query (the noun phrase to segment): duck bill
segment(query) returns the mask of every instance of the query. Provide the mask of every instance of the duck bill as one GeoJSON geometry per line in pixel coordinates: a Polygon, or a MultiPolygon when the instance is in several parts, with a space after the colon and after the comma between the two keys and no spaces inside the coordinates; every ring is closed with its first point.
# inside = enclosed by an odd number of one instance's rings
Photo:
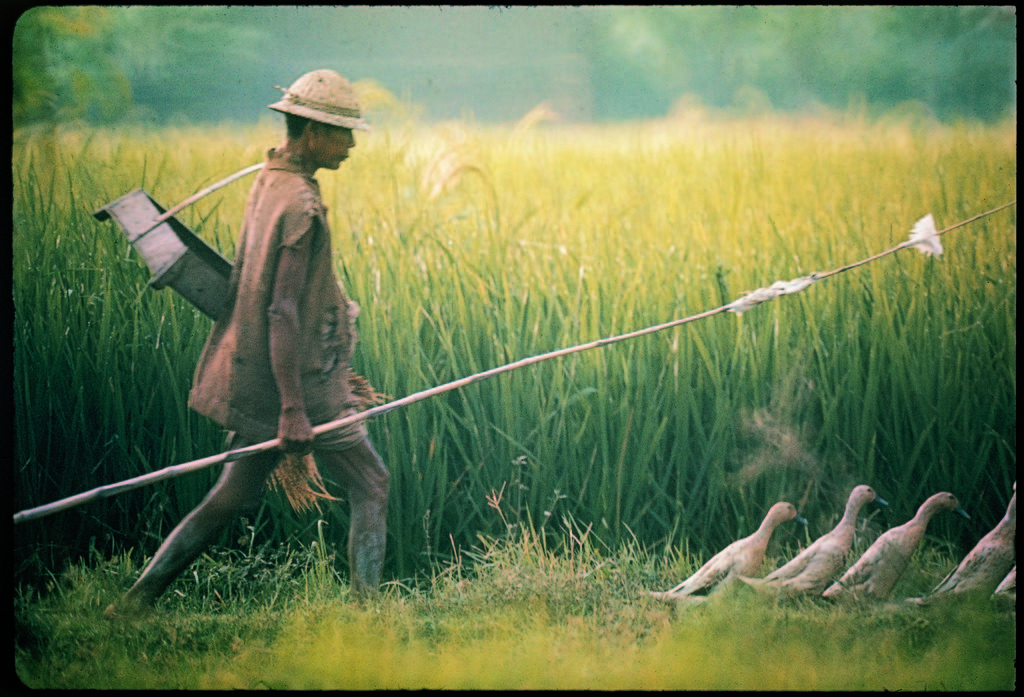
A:
{"type": "Polygon", "coordinates": [[[961,516],[967,520],[971,520],[969,514],[961,508],[957,507],[953,512],[961,516]]]}

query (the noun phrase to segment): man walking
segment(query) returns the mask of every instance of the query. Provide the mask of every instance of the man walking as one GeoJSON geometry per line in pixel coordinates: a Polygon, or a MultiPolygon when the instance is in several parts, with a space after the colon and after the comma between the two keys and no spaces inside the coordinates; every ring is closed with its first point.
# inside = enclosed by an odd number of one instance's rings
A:
{"type": "Polygon", "coordinates": [[[346,489],[352,507],[348,546],[352,590],[358,597],[376,593],[384,557],[389,474],[369,441],[363,422],[314,437],[312,426],[338,419],[367,404],[366,383],[349,369],[356,341],[355,321],[359,308],[347,299],[333,269],[331,236],[315,173],[320,169],[337,170],[355,146],[353,129],[368,130],[350,82],[332,70],[317,70],[300,77],[271,108],[284,114],[287,134],[284,144],[271,151],[249,194],[228,296],[203,350],[190,396],[190,406],[230,430],[231,449],[279,438],[282,449],[263,452],[226,464],[218,481],[205,498],[172,532],[118,607],[108,607],[108,615],[150,605],[209,544],[229,521],[258,507],[269,478],[282,462],[295,462],[312,452],[321,472],[346,489]]]}

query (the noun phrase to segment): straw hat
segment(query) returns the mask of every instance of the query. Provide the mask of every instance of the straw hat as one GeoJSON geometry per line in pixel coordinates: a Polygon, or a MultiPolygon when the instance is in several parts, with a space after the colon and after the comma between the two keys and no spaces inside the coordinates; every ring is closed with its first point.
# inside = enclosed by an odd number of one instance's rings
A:
{"type": "Polygon", "coordinates": [[[360,105],[349,81],[335,71],[324,69],[305,74],[286,89],[280,88],[284,94],[284,98],[268,107],[280,112],[293,114],[331,125],[369,131],[369,126],[361,117],[360,105]]]}

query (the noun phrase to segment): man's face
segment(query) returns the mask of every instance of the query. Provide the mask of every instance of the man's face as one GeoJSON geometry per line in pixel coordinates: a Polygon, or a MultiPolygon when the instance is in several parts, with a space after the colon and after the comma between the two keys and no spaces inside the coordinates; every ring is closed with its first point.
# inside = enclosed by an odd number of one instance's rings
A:
{"type": "Polygon", "coordinates": [[[353,131],[347,128],[312,122],[310,126],[310,152],[314,158],[316,167],[337,170],[342,162],[348,157],[349,150],[356,146],[353,131]]]}

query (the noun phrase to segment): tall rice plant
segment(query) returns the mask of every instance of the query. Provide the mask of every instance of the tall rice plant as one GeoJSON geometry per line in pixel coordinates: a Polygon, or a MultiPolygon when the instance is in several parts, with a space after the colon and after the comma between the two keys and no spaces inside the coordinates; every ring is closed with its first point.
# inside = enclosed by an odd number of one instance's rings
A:
{"type": "MultiPolygon", "coordinates": [[[[404,576],[517,525],[546,529],[563,515],[593,526],[604,541],[678,546],[706,554],[751,531],[774,501],[790,499],[812,520],[814,535],[833,524],[852,485],[868,482],[893,504],[883,524],[902,523],[931,492],[953,490],[975,518],[968,528],[937,520],[934,531],[969,544],[1001,517],[1015,470],[1015,208],[950,234],[942,259],[925,259],[910,250],[738,316],[728,315],[537,365],[389,413],[369,423],[371,435],[392,471],[389,572],[404,576]],[[488,500],[501,493],[505,517],[496,516],[488,500]]],[[[465,128],[384,130],[363,140],[342,171],[320,176],[334,231],[339,276],[362,309],[356,367],[382,392],[397,398],[515,360],[711,309],[776,280],[834,268],[901,242],[919,216],[931,211],[942,227],[1015,197],[1015,147],[1011,127],[934,126],[836,119],[799,123],[766,117],[755,121],[502,132],[465,128]]],[[[251,131],[65,134],[50,140],[53,157],[41,158],[35,142],[16,141],[14,163],[15,382],[18,509],[219,450],[220,429],[188,411],[185,397],[209,322],[179,297],[146,289],[146,272],[115,228],[92,220],[90,212],[139,185],[169,206],[212,180],[258,160],[281,136],[265,124],[251,131]]],[[[27,551],[53,545],[55,559],[71,554],[90,536],[108,535],[146,551],[203,495],[215,471],[166,482],[18,529],[18,543],[27,551]]],[[[181,214],[199,234],[231,257],[246,186],[240,183],[181,214]]],[[[293,515],[272,496],[254,523],[270,540],[316,535],[316,518],[293,515]]],[[[344,505],[327,514],[330,527],[343,531],[348,522],[344,505]]],[[[797,541],[783,530],[781,545],[797,541]]]]}

